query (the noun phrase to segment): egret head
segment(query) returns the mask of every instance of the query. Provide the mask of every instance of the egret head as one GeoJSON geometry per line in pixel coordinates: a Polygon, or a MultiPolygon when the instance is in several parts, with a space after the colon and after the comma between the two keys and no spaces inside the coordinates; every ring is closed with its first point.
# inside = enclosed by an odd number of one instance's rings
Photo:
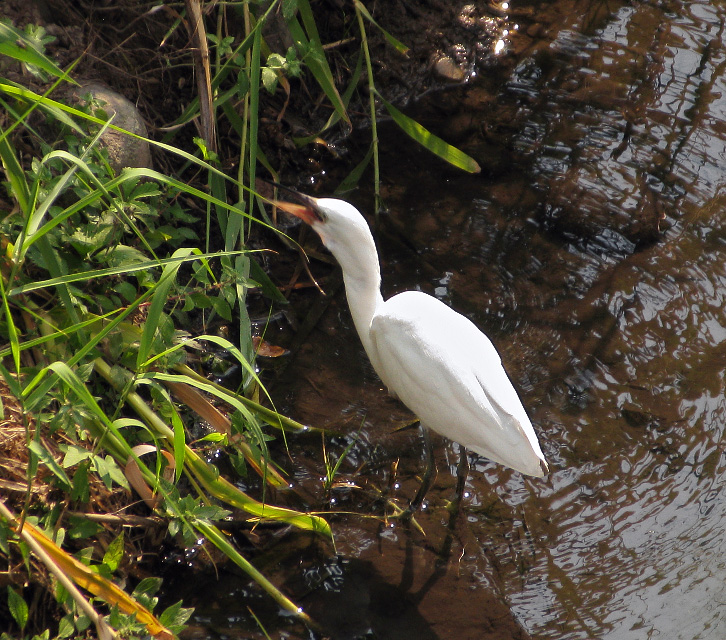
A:
{"type": "Polygon", "coordinates": [[[365,271],[374,267],[378,272],[378,260],[374,241],[369,226],[362,214],[352,205],[342,200],[331,198],[315,198],[301,194],[296,194],[302,204],[280,201],[273,201],[276,206],[306,222],[321,238],[323,243],[337,259],[344,271],[352,275],[357,271],[365,271]]]}

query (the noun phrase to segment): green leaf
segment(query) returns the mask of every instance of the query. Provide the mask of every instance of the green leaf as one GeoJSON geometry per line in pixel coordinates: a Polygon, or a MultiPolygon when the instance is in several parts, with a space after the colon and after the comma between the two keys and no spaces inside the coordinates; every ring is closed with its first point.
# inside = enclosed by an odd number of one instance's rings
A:
{"type": "Polygon", "coordinates": [[[145,265],[150,266],[148,256],[136,248],[121,244],[116,244],[106,257],[106,262],[109,266],[114,267],[145,265]]]}
{"type": "Polygon", "coordinates": [[[51,471],[60,481],[66,485],[66,489],[70,490],[72,484],[70,480],[63,469],[49,452],[42,446],[40,442],[32,441],[29,445],[29,449],[36,454],[39,460],[48,467],[51,471]]]}
{"type": "Polygon", "coordinates": [[[8,587],[8,604],[11,614],[21,630],[24,630],[28,620],[29,610],[27,604],[24,600],[12,587],[8,587]]]}
{"type": "Polygon", "coordinates": [[[123,281],[114,286],[114,290],[123,298],[125,302],[130,303],[135,299],[137,293],[137,289],[133,285],[126,281],[123,281]]]}
{"type": "Polygon", "coordinates": [[[8,556],[10,552],[8,541],[8,530],[6,521],[2,521],[0,524],[0,552],[8,556]]]}
{"type": "Polygon", "coordinates": [[[128,481],[114,459],[109,454],[105,459],[99,455],[93,458],[94,465],[98,474],[104,482],[108,489],[111,489],[114,482],[126,489],[130,489],[128,481]]]}
{"type": "Polygon", "coordinates": [[[226,300],[222,297],[213,297],[211,299],[212,305],[215,311],[223,318],[229,322],[233,321],[232,320],[232,311],[229,305],[226,300]]]}
{"type": "Polygon", "coordinates": [[[297,0],[282,0],[282,10],[283,16],[286,21],[292,19],[295,15],[298,9],[297,4],[297,0]]]}
{"type": "Polygon", "coordinates": [[[366,168],[372,159],[374,151],[374,145],[371,144],[368,151],[365,156],[348,175],[341,182],[335,190],[336,195],[350,192],[357,186],[366,168]]]}
{"type": "Polygon", "coordinates": [[[71,636],[75,633],[75,627],[73,623],[73,614],[68,614],[59,621],[58,631],[57,638],[67,638],[71,636]]]}
{"type": "Polygon", "coordinates": [[[157,577],[148,577],[141,580],[134,590],[132,595],[135,599],[142,595],[150,597],[156,594],[159,590],[162,584],[162,579],[157,577]]]}
{"type": "Polygon", "coordinates": [[[273,282],[265,271],[257,262],[253,257],[249,262],[250,277],[260,285],[263,294],[275,302],[282,304],[288,304],[288,301],[273,282]]]}
{"type": "Polygon", "coordinates": [[[268,68],[275,69],[284,69],[287,61],[285,57],[277,53],[272,53],[268,56],[266,64],[268,68]]]}
{"type": "Polygon", "coordinates": [[[193,608],[186,608],[182,607],[183,602],[181,599],[180,601],[170,606],[161,613],[159,617],[159,622],[165,627],[171,630],[173,633],[178,634],[183,628],[183,626],[191,616],[194,610],[193,608]]]}
{"type": "MultiPolygon", "coordinates": [[[[181,262],[171,263],[165,265],[161,276],[154,290],[152,302],[149,308],[137,355],[137,369],[141,370],[144,364],[150,357],[157,329],[160,324],[164,306],[168,298],[168,294],[181,264],[181,262]]],[[[192,249],[179,249],[173,253],[173,258],[186,258],[192,253],[201,253],[192,249]]]]}
{"type": "Polygon", "coordinates": [[[93,456],[93,453],[87,449],[74,445],[68,445],[64,458],[62,462],[62,467],[66,469],[74,466],[85,460],[86,460],[93,456]]]}
{"type": "Polygon", "coordinates": [[[440,138],[433,134],[421,125],[401,112],[375,92],[395,122],[403,131],[417,142],[436,155],[455,166],[470,173],[479,173],[481,169],[478,163],[468,155],[455,147],[450,145],[440,138]]]}
{"type": "Polygon", "coordinates": [[[319,85],[331,102],[335,110],[346,123],[351,126],[349,115],[337,89],[333,75],[327,61],[315,23],[314,17],[311,9],[308,0],[298,0],[297,3],[299,12],[305,26],[305,32],[296,17],[286,18],[289,31],[298,49],[308,51],[304,60],[319,85]]]}
{"type": "Polygon", "coordinates": [[[79,632],[83,633],[87,629],[91,626],[92,622],[85,614],[82,614],[77,617],[75,621],[75,625],[79,632]]]}
{"type": "Polygon", "coordinates": [[[270,94],[274,94],[277,87],[277,73],[272,69],[267,67],[261,68],[261,77],[262,83],[264,87],[270,94]]]}
{"type": "Polygon", "coordinates": [[[71,493],[71,499],[80,501],[86,504],[90,499],[90,488],[88,478],[88,464],[82,464],[77,469],[73,477],[73,485],[71,493]]]}
{"type": "Polygon", "coordinates": [[[123,531],[110,543],[103,557],[103,564],[107,566],[110,570],[112,572],[116,571],[123,557],[124,551],[124,535],[123,531]]]}
{"type": "Polygon", "coordinates": [[[3,164],[10,188],[10,194],[15,197],[21,210],[26,217],[29,215],[30,189],[26,180],[25,174],[18,160],[16,151],[4,134],[0,139],[0,160],[3,164]]]}
{"type": "Polygon", "coordinates": [[[182,474],[185,456],[186,435],[183,423],[175,408],[172,413],[172,424],[174,432],[173,447],[174,451],[175,471],[175,480],[178,481],[182,474]]]}
{"type": "Polygon", "coordinates": [[[222,444],[226,445],[228,438],[226,434],[216,432],[210,433],[203,437],[198,439],[196,442],[211,442],[217,444],[223,443],[222,444]]]}

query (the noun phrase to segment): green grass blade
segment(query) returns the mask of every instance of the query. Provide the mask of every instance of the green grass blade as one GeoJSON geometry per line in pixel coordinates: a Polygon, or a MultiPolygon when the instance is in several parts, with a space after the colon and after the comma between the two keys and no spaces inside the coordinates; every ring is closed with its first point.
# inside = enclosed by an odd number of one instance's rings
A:
{"type": "Polygon", "coordinates": [[[6,23],[0,21],[0,54],[37,67],[54,76],[63,76],[64,72],[46,55],[36,48],[36,43],[27,37],[26,34],[18,30],[6,23]],[[22,42],[23,46],[19,45],[18,42],[22,42]]]}
{"type": "Polygon", "coordinates": [[[371,133],[373,153],[373,171],[375,207],[376,220],[383,206],[380,191],[380,163],[378,149],[379,141],[377,129],[377,113],[375,99],[375,84],[369,46],[364,21],[363,14],[356,7],[356,16],[361,39],[361,47],[365,60],[369,92],[369,106],[371,122],[371,133]]]}
{"type": "Polygon", "coordinates": [[[192,380],[182,375],[159,372],[150,372],[139,375],[138,382],[142,383],[146,380],[153,380],[174,382],[188,384],[198,389],[221,399],[239,411],[249,422],[254,423],[255,421],[248,407],[242,402],[238,396],[227,391],[216,387],[209,382],[205,383],[198,380],[192,380]]]}
{"type": "MultiPolygon", "coordinates": [[[[53,333],[22,342],[17,345],[20,352],[41,346],[50,342],[56,341],[60,338],[67,338],[77,332],[90,327],[101,320],[111,316],[119,311],[113,311],[105,315],[85,320],[83,322],[64,328],[53,327],[53,333]]],[[[4,358],[12,354],[12,347],[0,350],[0,358],[4,358]]],[[[23,310],[37,318],[37,314],[25,306],[23,310]]],[[[47,322],[46,317],[40,321],[47,322]]],[[[1,286],[5,283],[0,283],[1,286]]]]}
{"type": "MultiPolygon", "coordinates": [[[[190,162],[215,173],[227,180],[233,180],[219,169],[180,148],[139,135],[117,126],[82,111],[33,92],[23,87],[16,86],[0,81],[0,91],[23,99],[36,104],[52,106],[66,113],[102,126],[107,124],[110,129],[139,140],[147,142],[152,145],[178,156],[190,162]]],[[[158,180],[174,186],[193,195],[206,198],[209,202],[214,203],[214,199],[200,191],[192,188],[182,182],[159,173],[153,170],[145,169],[125,169],[122,175],[112,181],[115,186],[117,180],[124,181],[130,176],[136,177],[140,176],[158,180]]],[[[250,191],[249,187],[237,183],[238,187],[250,191]]],[[[231,210],[235,207],[222,203],[231,210]]],[[[105,186],[110,190],[111,182],[105,186]]],[[[246,216],[246,212],[236,211],[246,216]]]]}
{"type": "Polygon", "coordinates": [[[216,526],[198,520],[193,523],[197,530],[202,534],[236,564],[260,586],[280,607],[304,621],[309,627],[315,627],[313,621],[303,612],[301,607],[292,602],[281,592],[261,573],[247,560],[242,556],[216,526]]]}
{"type": "Polygon", "coordinates": [[[15,150],[11,145],[9,141],[0,127],[0,159],[10,186],[10,191],[17,201],[24,216],[28,216],[30,197],[30,189],[25,178],[25,174],[18,160],[15,150]]]}
{"type": "MultiPolygon", "coordinates": [[[[213,94],[216,94],[219,88],[223,82],[232,72],[239,71],[239,61],[244,54],[251,48],[257,31],[261,29],[270,13],[277,7],[278,2],[276,0],[270,3],[264,14],[256,21],[254,26],[239,45],[228,55],[226,60],[212,80],[211,84],[213,94]]],[[[177,120],[173,122],[170,128],[176,129],[181,125],[191,121],[195,118],[199,111],[199,98],[195,97],[177,120]]],[[[235,95],[231,92],[226,99],[220,98],[215,99],[215,106],[219,104],[223,105],[228,103],[228,99],[235,95]]]]}
{"type": "MultiPolygon", "coordinates": [[[[363,68],[364,56],[362,51],[361,51],[347,88],[341,98],[344,105],[347,110],[351,98],[355,91],[359,87],[359,83],[363,68]]],[[[301,147],[319,138],[320,134],[335,125],[340,119],[339,111],[334,111],[320,131],[311,135],[302,137],[292,137],[295,144],[301,147]]],[[[276,174],[271,171],[274,176],[276,174]]]]}
{"type": "MultiPolygon", "coordinates": [[[[281,521],[301,529],[318,533],[332,538],[332,531],[329,524],[319,516],[261,503],[248,496],[232,483],[221,477],[216,469],[199,456],[199,455],[186,444],[185,449],[185,467],[190,470],[202,486],[212,495],[230,505],[239,508],[260,519],[268,519],[281,521]]],[[[127,396],[127,402],[142,418],[155,433],[170,443],[174,440],[173,430],[151,410],[143,399],[136,392],[130,392],[127,396]]],[[[96,369],[113,387],[118,384],[110,374],[111,369],[100,357],[96,362],[96,369]]],[[[164,379],[165,374],[150,374],[141,375],[140,380],[164,379]]],[[[189,383],[187,376],[177,376],[172,381],[189,383]]]]}
{"type": "Polygon", "coordinates": [[[170,402],[172,409],[171,418],[174,435],[173,444],[173,449],[175,464],[175,482],[180,479],[185,458],[186,436],[183,423],[174,405],[170,402]]]}
{"type": "Polygon", "coordinates": [[[292,17],[286,21],[290,32],[299,50],[309,52],[304,59],[316,80],[330,101],[338,115],[346,122],[348,126],[352,126],[344,104],[335,85],[334,78],[326,59],[317,30],[314,26],[314,19],[307,0],[298,0],[298,9],[307,27],[312,24],[312,33],[308,31],[310,38],[306,37],[305,32],[296,17],[292,17]]]}
{"type": "MultiPolygon", "coordinates": [[[[163,269],[162,274],[153,289],[153,297],[144,326],[137,355],[137,371],[141,371],[145,362],[149,359],[154,339],[157,329],[160,325],[160,317],[167,302],[169,290],[174,281],[182,261],[167,263],[163,269]]],[[[185,258],[192,254],[198,257],[201,251],[197,249],[182,248],[174,252],[172,258],[185,258]]]]}
{"type": "Polygon", "coordinates": [[[4,312],[10,346],[10,351],[13,358],[14,369],[17,374],[21,372],[20,361],[20,354],[21,350],[19,340],[19,335],[13,318],[11,314],[7,296],[5,290],[5,284],[4,279],[0,276],[0,293],[2,296],[3,310],[4,312]]]}
{"type": "Polygon", "coordinates": [[[117,267],[111,267],[70,274],[59,277],[28,283],[15,287],[8,292],[9,298],[18,295],[63,284],[69,284],[74,282],[91,280],[100,278],[116,276],[123,274],[129,274],[169,265],[179,265],[194,261],[205,261],[226,256],[236,256],[242,253],[251,253],[259,250],[246,250],[225,252],[205,253],[195,251],[188,255],[174,255],[168,258],[151,260],[117,267]]]}
{"type": "MultiPolygon", "coordinates": [[[[40,252],[43,257],[50,274],[56,279],[61,278],[64,274],[65,266],[52,246],[47,236],[44,236],[38,240],[38,247],[40,252]]],[[[65,309],[74,324],[80,324],[80,319],[77,308],[73,301],[70,290],[67,284],[61,282],[56,289],[65,309]]],[[[80,336],[82,341],[86,339],[82,330],[80,336]]]]}
{"type": "Polygon", "coordinates": [[[259,264],[250,256],[249,267],[249,274],[251,279],[260,285],[263,294],[276,303],[280,304],[287,305],[288,301],[272,281],[269,276],[259,264]]]}
{"type": "Polygon", "coordinates": [[[371,144],[365,156],[356,166],[341,182],[335,190],[335,195],[349,193],[357,186],[365,170],[372,159],[375,149],[373,144],[371,144]]]}
{"type": "Polygon", "coordinates": [[[478,163],[470,156],[433,134],[414,120],[405,115],[384,99],[378,94],[386,109],[398,126],[409,136],[428,150],[454,166],[470,173],[479,173],[481,169],[478,163]]]}
{"type": "Polygon", "coordinates": [[[313,427],[309,427],[293,420],[255,402],[239,394],[234,393],[222,386],[208,380],[185,365],[176,365],[174,369],[189,379],[206,384],[210,385],[222,393],[234,397],[271,426],[283,429],[289,429],[295,432],[315,430],[313,427]]]}
{"type": "MultiPolygon", "coordinates": [[[[72,368],[85,359],[94,349],[130,315],[153,294],[153,289],[146,291],[115,318],[109,322],[97,333],[92,337],[67,360],[67,366],[72,368]]],[[[42,402],[50,390],[56,383],[55,375],[47,376],[51,369],[47,368],[37,374],[26,386],[23,391],[23,397],[26,402],[26,407],[29,411],[42,402]]]]}
{"type": "Polygon", "coordinates": [[[207,491],[220,500],[231,506],[239,508],[262,520],[274,520],[284,522],[303,530],[315,532],[332,539],[332,531],[329,524],[321,517],[316,515],[303,513],[289,509],[260,503],[246,495],[235,486],[224,478],[218,475],[217,471],[197,455],[194,451],[187,447],[187,464],[199,482],[207,491]]]}
{"type": "Polygon", "coordinates": [[[409,47],[399,41],[377,23],[360,0],[354,0],[354,4],[357,10],[372,24],[379,29],[389,43],[397,50],[404,55],[407,55],[409,51],[409,47]]]}

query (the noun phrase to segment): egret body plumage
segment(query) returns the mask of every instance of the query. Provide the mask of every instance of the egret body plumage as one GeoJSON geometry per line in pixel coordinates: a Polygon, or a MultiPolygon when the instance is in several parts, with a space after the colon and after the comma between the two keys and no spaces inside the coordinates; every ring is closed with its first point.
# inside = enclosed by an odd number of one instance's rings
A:
{"type": "Polygon", "coordinates": [[[383,382],[420,420],[422,425],[492,460],[531,476],[543,476],[548,468],[532,425],[491,341],[471,321],[436,298],[419,291],[402,292],[384,301],[380,291],[381,279],[378,255],[371,231],[363,215],[352,205],[339,199],[311,197],[297,194],[303,204],[276,201],[277,206],[307,222],[319,236],[341,266],[347,298],[355,327],[373,367],[383,382]]]}

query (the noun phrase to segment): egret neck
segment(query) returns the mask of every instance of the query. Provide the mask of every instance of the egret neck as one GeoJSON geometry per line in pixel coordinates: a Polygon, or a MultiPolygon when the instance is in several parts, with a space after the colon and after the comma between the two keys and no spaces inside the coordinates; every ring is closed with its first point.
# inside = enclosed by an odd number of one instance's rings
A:
{"type": "MultiPolygon", "coordinates": [[[[374,240],[368,224],[355,207],[339,200],[327,198],[315,198],[298,194],[306,204],[300,205],[277,201],[277,205],[307,222],[321,238],[324,245],[333,255],[341,267],[343,275],[347,300],[356,329],[367,354],[375,359],[375,351],[372,347],[370,334],[371,322],[376,313],[384,302],[380,291],[381,279],[378,255],[374,240]]],[[[373,361],[374,369],[380,372],[377,362],[373,361]]]]}

